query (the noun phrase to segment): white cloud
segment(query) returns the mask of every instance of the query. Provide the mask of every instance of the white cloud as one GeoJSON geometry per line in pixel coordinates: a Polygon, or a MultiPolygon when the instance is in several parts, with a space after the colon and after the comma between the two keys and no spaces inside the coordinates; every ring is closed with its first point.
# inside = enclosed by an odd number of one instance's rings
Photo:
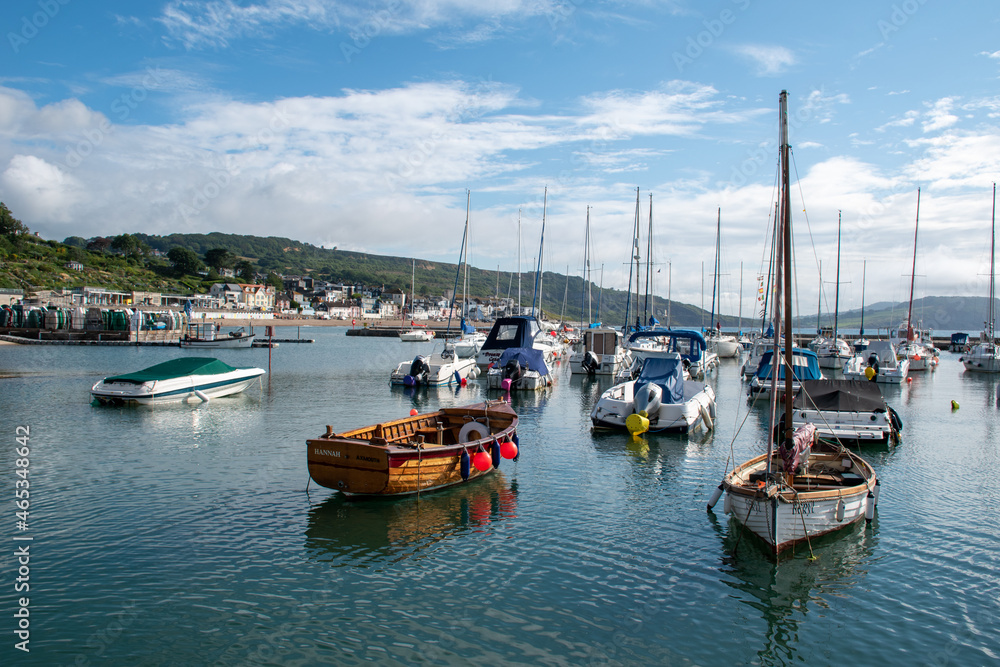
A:
{"type": "Polygon", "coordinates": [[[928,114],[928,119],[923,122],[923,129],[924,133],[945,129],[954,125],[958,121],[958,117],[952,114],[951,111],[954,105],[954,98],[947,97],[936,101],[932,106],[928,114]]]}
{"type": "Polygon", "coordinates": [[[366,40],[382,35],[400,34],[447,26],[459,28],[464,20],[484,21],[461,36],[454,36],[444,41],[454,43],[474,43],[486,40],[503,31],[503,22],[547,15],[560,11],[560,3],[556,0],[496,0],[492,2],[477,2],[466,0],[396,0],[383,6],[337,0],[263,0],[259,2],[238,3],[233,0],[215,0],[205,3],[192,0],[172,0],[165,7],[159,19],[172,39],[189,49],[227,47],[233,40],[269,35],[285,27],[300,26],[320,31],[341,30],[366,40]]]}
{"type": "Polygon", "coordinates": [[[794,53],[787,48],[782,46],[748,44],[735,47],[734,52],[752,61],[756,66],[756,76],[774,76],[782,73],[790,66],[797,62],[794,53]]]}
{"type": "Polygon", "coordinates": [[[76,213],[75,207],[81,200],[83,194],[79,182],[57,166],[35,156],[18,154],[11,159],[6,169],[0,176],[0,187],[19,208],[24,218],[44,222],[66,223],[71,221],[76,213]]]}

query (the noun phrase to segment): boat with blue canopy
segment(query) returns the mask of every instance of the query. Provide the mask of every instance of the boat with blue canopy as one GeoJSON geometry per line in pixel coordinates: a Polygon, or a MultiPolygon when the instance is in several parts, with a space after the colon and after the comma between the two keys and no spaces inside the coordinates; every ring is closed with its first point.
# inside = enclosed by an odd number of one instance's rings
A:
{"type": "Polygon", "coordinates": [[[703,422],[708,429],[712,428],[716,410],[714,390],[705,383],[685,378],[684,365],[685,359],[675,352],[667,356],[653,356],[645,359],[635,380],[620,383],[603,392],[591,413],[593,427],[625,429],[632,433],[655,432],[687,433],[703,422]]]}
{"type": "MultiPolygon", "coordinates": [[[[798,392],[802,380],[819,380],[824,378],[819,365],[817,354],[811,350],[800,348],[792,348],[792,364],[793,368],[792,385],[793,392],[798,392]]],[[[767,350],[762,356],[759,368],[750,382],[748,392],[752,396],[759,394],[768,395],[771,390],[771,378],[773,374],[772,366],[773,350],[767,350]]],[[[778,372],[778,381],[783,383],[785,376],[785,368],[784,364],[779,363],[778,372]]],[[[779,396],[783,389],[783,385],[779,388],[779,396]]]]}
{"type": "Polygon", "coordinates": [[[531,347],[513,347],[505,349],[496,363],[492,365],[487,374],[487,380],[488,388],[494,390],[534,390],[543,389],[552,385],[552,375],[547,365],[542,351],[531,347]]]}
{"type": "Polygon", "coordinates": [[[651,328],[634,332],[629,336],[626,347],[639,364],[648,357],[668,357],[678,353],[683,360],[685,368],[693,378],[703,378],[706,373],[720,364],[716,352],[709,351],[706,340],[700,332],[692,330],[651,328]]]}

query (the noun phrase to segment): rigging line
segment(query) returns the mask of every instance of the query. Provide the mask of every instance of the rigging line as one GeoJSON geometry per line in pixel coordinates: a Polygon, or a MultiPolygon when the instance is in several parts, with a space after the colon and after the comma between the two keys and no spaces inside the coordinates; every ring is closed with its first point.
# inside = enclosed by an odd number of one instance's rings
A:
{"type": "MultiPolygon", "coordinates": [[[[795,173],[796,183],[799,190],[802,209],[804,216],[815,261],[819,272],[819,260],[815,245],[814,239],[812,234],[809,219],[804,200],[804,195],[802,191],[801,182],[800,178],[797,172],[797,166],[791,146],[789,146],[789,151],[791,158],[791,163],[795,173]]],[[[822,283],[819,288],[822,295],[822,283]]],[[[827,304],[828,312],[830,306],[827,304]]],[[[797,287],[795,292],[798,292],[797,287]]],[[[797,300],[796,305],[798,306],[797,300]]]]}

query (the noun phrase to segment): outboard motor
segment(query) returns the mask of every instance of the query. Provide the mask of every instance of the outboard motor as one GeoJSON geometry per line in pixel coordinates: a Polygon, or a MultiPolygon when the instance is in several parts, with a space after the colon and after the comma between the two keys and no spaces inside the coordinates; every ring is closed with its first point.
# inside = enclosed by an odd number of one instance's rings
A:
{"type": "Polygon", "coordinates": [[[644,411],[651,421],[655,420],[662,402],[662,388],[654,383],[649,382],[636,392],[634,399],[634,411],[637,413],[644,411]]]}
{"type": "Polygon", "coordinates": [[[588,351],[585,355],[583,360],[581,363],[582,368],[590,375],[594,375],[599,367],[600,366],[600,362],[596,354],[592,351],[588,351]]]}
{"type": "MultiPolygon", "coordinates": [[[[429,366],[426,357],[422,355],[417,355],[412,363],[407,378],[411,378],[413,385],[426,383],[429,372],[429,366]]],[[[404,384],[408,384],[405,379],[404,377],[404,384]]]]}
{"type": "Polygon", "coordinates": [[[510,379],[512,385],[517,383],[521,379],[523,372],[521,367],[517,359],[510,359],[504,367],[503,375],[504,379],[510,379]]]}

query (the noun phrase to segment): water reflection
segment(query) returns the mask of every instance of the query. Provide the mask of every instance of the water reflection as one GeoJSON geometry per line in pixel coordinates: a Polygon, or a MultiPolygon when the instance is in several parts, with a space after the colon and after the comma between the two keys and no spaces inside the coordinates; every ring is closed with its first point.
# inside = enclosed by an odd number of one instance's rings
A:
{"type": "Polygon", "coordinates": [[[337,567],[346,566],[371,567],[388,560],[394,562],[416,556],[422,551],[441,541],[457,535],[488,530],[497,522],[517,516],[517,483],[508,479],[499,471],[483,479],[443,491],[397,499],[349,500],[337,492],[310,508],[305,545],[311,559],[330,563],[337,567]]]}
{"type": "MultiPolygon", "coordinates": [[[[798,654],[809,612],[821,616],[835,604],[833,598],[850,597],[867,577],[878,546],[878,515],[868,527],[863,521],[841,531],[811,540],[811,553],[808,545],[798,546],[775,561],[762,541],[742,529],[734,519],[708,512],[709,520],[720,541],[723,553],[719,567],[722,582],[734,590],[734,599],[757,611],[764,622],[762,644],[756,652],[761,665],[784,665],[817,658],[798,654]]],[[[751,641],[752,632],[745,636],[751,641]]]]}

